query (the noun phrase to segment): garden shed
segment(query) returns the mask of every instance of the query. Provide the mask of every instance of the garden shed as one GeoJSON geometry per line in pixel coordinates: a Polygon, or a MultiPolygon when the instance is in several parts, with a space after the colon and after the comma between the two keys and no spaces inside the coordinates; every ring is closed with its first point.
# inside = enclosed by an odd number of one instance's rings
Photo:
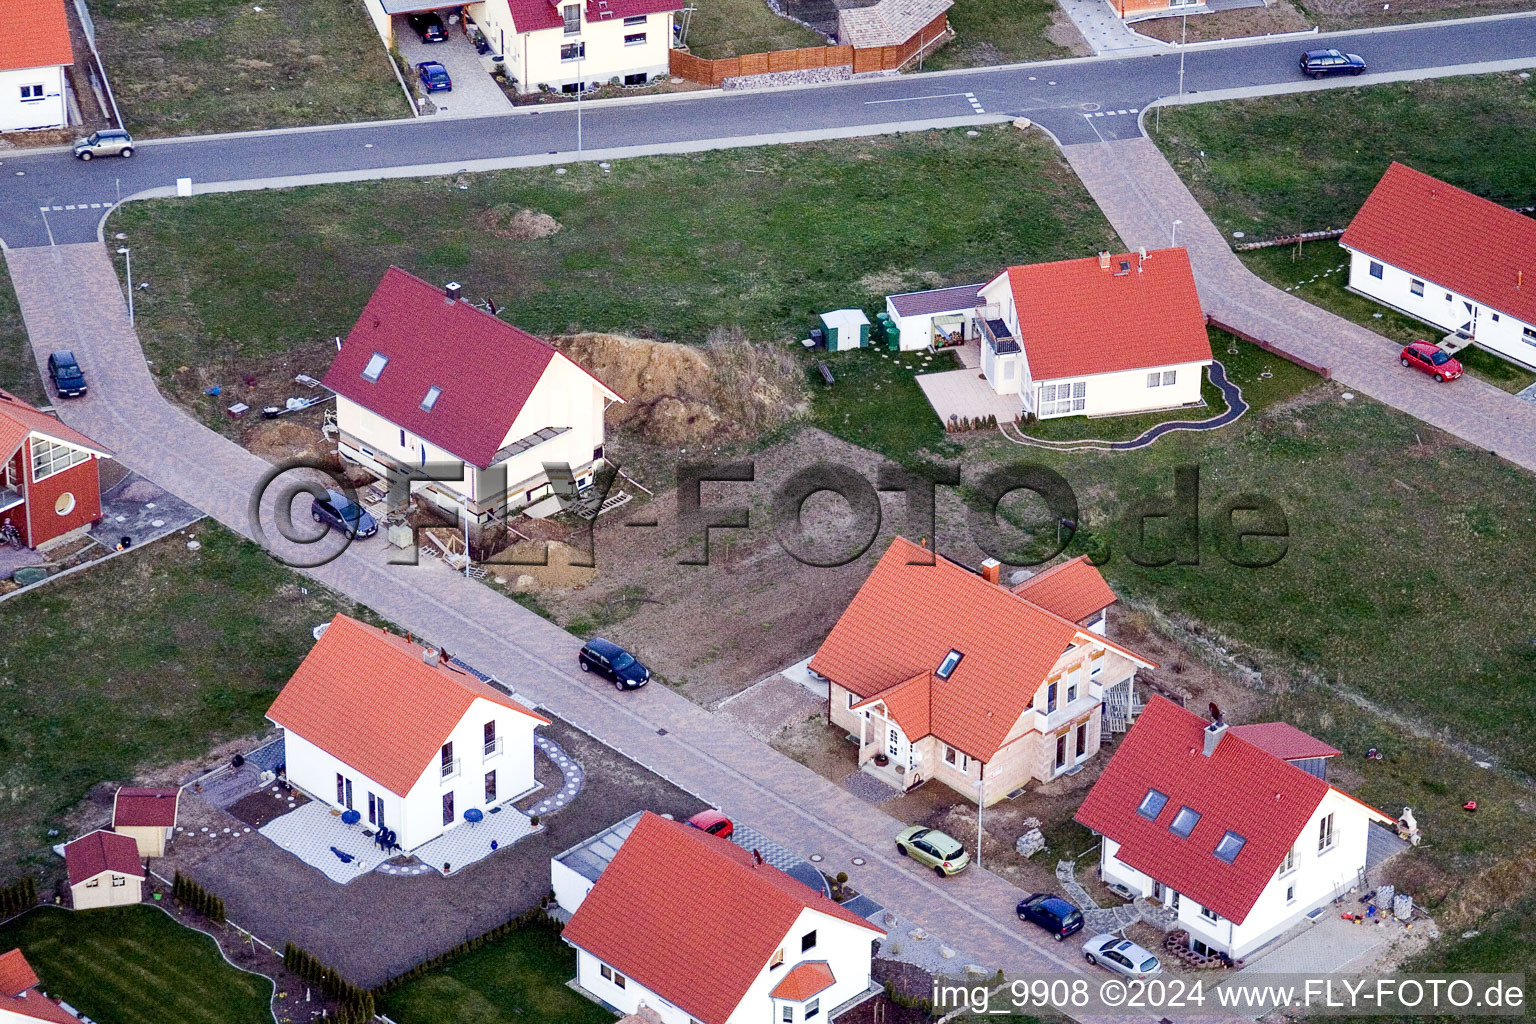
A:
{"type": "Polygon", "coordinates": [[[820,315],[820,319],[826,335],[826,346],[829,351],[841,351],[855,348],[868,347],[871,322],[861,309],[840,309],[820,315]]]}

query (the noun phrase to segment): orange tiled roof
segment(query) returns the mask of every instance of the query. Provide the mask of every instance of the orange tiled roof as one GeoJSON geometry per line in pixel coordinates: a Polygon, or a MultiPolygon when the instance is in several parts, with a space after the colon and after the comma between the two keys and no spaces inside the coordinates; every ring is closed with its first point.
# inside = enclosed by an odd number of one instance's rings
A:
{"type": "Polygon", "coordinates": [[[727,841],[646,811],[564,929],[562,937],[706,1024],[725,1024],[805,909],[814,910],[883,935],[884,931],[766,863],[755,863],[751,854],[727,841]]]}
{"type": "Polygon", "coordinates": [[[35,431],[61,442],[81,446],[102,457],[111,457],[110,451],[84,435],[67,426],[57,419],[33,407],[10,393],[0,390],[0,460],[13,454],[28,434],[35,431]]]}
{"type": "Polygon", "coordinates": [[[48,67],[73,64],[72,49],[64,0],[0,0],[0,55],[0,71],[48,67]]]}
{"type": "Polygon", "coordinates": [[[1152,251],[1143,264],[1136,253],[1111,256],[1110,269],[1101,268],[1098,257],[1010,267],[1007,272],[1019,323],[1022,344],[1033,380],[1038,382],[1087,375],[1194,362],[1209,362],[1212,358],[1204,317],[1186,250],[1177,248],[1152,251]],[[1118,272],[1122,263],[1129,263],[1128,272],[1118,272]]]}
{"type": "Polygon", "coordinates": [[[439,662],[425,664],[421,645],[338,613],[269,709],[266,717],[331,754],[397,795],[406,796],[477,698],[482,698],[548,725],[548,721],[471,674],[439,662]]]}
{"type": "Polygon", "coordinates": [[[1094,616],[1116,601],[1116,596],[1102,576],[1085,555],[1050,567],[1011,588],[1013,593],[1049,611],[1076,623],[1094,616]]]}
{"type": "Polygon", "coordinates": [[[779,983],[770,993],[770,997],[801,1002],[832,986],[836,980],[827,961],[808,961],[796,965],[779,983]]]}
{"type": "Polygon", "coordinates": [[[36,989],[32,989],[15,997],[0,996],[0,1011],[6,1011],[18,1015],[22,1020],[46,1022],[46,1024],[81,1024],[78,1018],[71,1015],[55,1002],[49,999],[36,989]]]}
{"type": "Polygon", "coordinates": [[[39,984],[39,979],[25,958],[21,950],[17,948],[0,955],[0,996],[15,996],[39,984]]]}
{"type": "Polygon", "coordinates": [[[925,671],[865,699],[854,705],[853,710],[857,710],[878,701],[884,703],[889,713],[909,738],[914,739],[929,735],[931,727],[932,687],[933,673],[925,671]]]}
{"type": "Polygon", "coordinates": [[[1061,655],[1075,642],[1100,644],[1147,666],[1153,662],[985,579],[962,566],[898,536],[881,559],[811,661],[810,668],[866,699],[888,691],[914,723],[920,718],[910,707],[926,691],[929,701],[927,730],[908,733],[912,741],[928,733],[978,759],[991,759],[1061,655]],[[947,681],[932,675],[951,649],[961,651],[962,659],[947,681]],[[920,674],[931,676],[925,687],[913,679],[920,674]]]}

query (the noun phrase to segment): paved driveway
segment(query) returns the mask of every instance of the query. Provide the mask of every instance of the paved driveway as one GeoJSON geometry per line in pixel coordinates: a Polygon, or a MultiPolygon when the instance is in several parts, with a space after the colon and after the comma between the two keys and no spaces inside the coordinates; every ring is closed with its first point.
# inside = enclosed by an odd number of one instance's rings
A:
{"type": "Polygon", "coordinates": [[[395,30],[397,45],[412,69],[420,62],[437,61],[447,69],[453,86],[451,91],[428,94],[440,115],[482,116],[505,113],[512,110],[511,102],[491,77],[472,44],[464,34],[461,25],[447,25],[447,42],[424,44],[403,17],[395,16],[395,30]]]}

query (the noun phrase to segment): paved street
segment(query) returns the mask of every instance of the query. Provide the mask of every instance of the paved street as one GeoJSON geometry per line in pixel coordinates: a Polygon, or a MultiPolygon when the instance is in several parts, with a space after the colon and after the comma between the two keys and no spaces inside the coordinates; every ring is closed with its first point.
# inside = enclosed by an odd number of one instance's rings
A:
{"type": "MultiPolygon", "coordinates": [[[[574,670],[580,641],[515,603],[429,559],[418,566],[391,566],[380,538],[354,546],[312,575],[536,700],[559,716],[667,779],[740,817],[803,857],[821,853],[825,871],[847,871],[854,886],[904,918],[1011,973],[1080,971],[1083,962],[1072,944],[1057,945],[1018,925],[1012,909],[1024,893],[996,876],[977,869],[943,882],[895,853],[891,839],[903,824],[757,740],[728,728],[696,704],[660,685],[622,694],[574,670]]],[[[95,368],[91,394],[62,407],[71,426],[110,439],[118,459],[248,537],[252,534],[247,508],[268,464],[198,424],[162,398],[146,365],[105,247],[89,244],[7,251],[7,260],[35,354],[70,346],[95,368]]]]}
{"type": "Polygon", "coordinates": [[[1449,387],[1397,364],[1398,344],[1268,284],[1248,271],[1151,140],[1138,138],[1067,146],[1063,152],[1129,250],[1167,246],[1174,219],[1180,220],[1178,242],[1189,250],[1203,309],[1214,319],[1316,367],[1327,368],[1339,382],[1532,471],[1536,471],[1536,406],[1469,375],[1449,387]]]}
{"type": "MultiPolygon", "coordinates": [[[[1171,47],[1147,53],[852,81],[808,88],[747,92],[711,92],[582,104],[582,151],[587,158],[626,156],[979,123],[1026,115],[1050,130],[1064,145],[1140,135],[1136,116],[1150,101],[1179,93],[1179,48],[1171,47]]],[[[429,118],[290,131],[145,142],[130,160],[102,160],[83,165],[60,152],[5,156],[0,162],[0,238],[12,248],[92,240],[107,206],[147,189],[173,191],[177,177],[191,177],[196,188],[245,186],[489,168],[575,158],[578,113],[573,104],[529,108],[487,118],[429,118]]],[[[1369,83],[1380,75],[1441,74],[1479,62],[1510,61],[1536,67],[1536,14],[1317,36],[1304,45],[1333,45],[1369,54],[1372,75],[1316,84],[1297,73],[1298,41],[1189,47],[1185,60],[1184,93],[1275,87],[1298,91],[1369,83]]]]}

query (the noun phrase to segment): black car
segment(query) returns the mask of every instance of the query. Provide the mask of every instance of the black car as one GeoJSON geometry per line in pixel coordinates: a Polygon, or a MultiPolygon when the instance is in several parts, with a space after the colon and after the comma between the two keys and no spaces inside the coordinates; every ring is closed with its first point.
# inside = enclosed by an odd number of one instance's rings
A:
{"type": "Polygon", "coordinates": [[[82,370],[72,353],[68,351],[57,351],[49,355],[47,362],[48,373],[58,393],[61,398],[79,397],[87,394],[87,386],[82,370]]]}
{"type": "Polygon", "coordinates": [[[1064,899],[1049,894],[1037,893],[1026,898],[1017,905],[1017,915],[1021,921],[1029,921],[1045,929],[1058,942],[1082,929],[1084,925],[1084,917],[1079,909],[1064,899]]]}
{"type": "Polygon", "coordinates": [[[327,490],[325,498],[315,498],[310,511],[315,522],[325,524],[354,538],[367,538],[377,533],[377,523],[372,515],[342,494],[334,490],[327,490]]]}
{"type": "Polygon", "coordinates": [[[447,41],[446,29],[443,22],[437,14],[432,12],[423,12],[408,15],[407,20],[411,27],[418,35],[423,43],[438,43],[447,41]]]}
{"type": "Polygon", "coordinates": [[[646,684],[650,677],[650,671],[629,653],[619,646],[601,638],[593,638],[584,645],[578,655],[579,666],[583,672],[597,672],[613,682],[619,690],[635,689],[646,684]]]}
{"type": "Polygon", "coordinates": [[[1360,55],[1342,52],[1336,49],[1306,51],[1300,59],[1300,70],[1317,80],[1326,74],[1348,73],[1354,75],[1362,74],[1366,69],[1366,64],[1360,55]]]}

